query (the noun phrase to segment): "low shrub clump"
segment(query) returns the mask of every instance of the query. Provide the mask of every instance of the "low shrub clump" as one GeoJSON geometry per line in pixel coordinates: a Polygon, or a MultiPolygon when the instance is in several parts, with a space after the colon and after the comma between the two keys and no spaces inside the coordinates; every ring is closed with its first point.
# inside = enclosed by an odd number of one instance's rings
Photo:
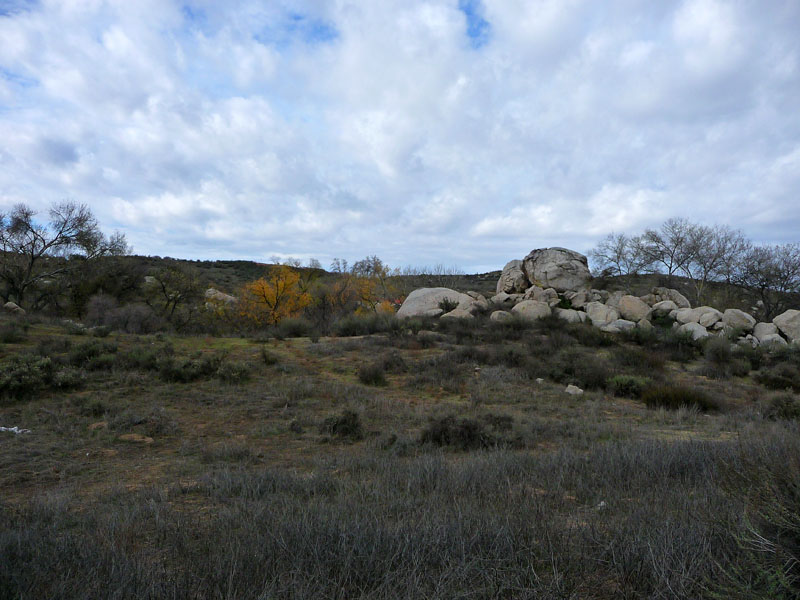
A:
{"type": "Polygon", "coordinates": [[[606,388],[616,396],[634,398],[641,398],[645,390],[652,386],[652,380],[646,377],[626,375],[617,375],[608,379],[606,383],[606,388]]]}
{"type": "Polygon", "coordinates": [[[352,441],[358,441],[364,439],[364,430],[358,413],[351,410],[345,410],[339,415],[326,418],[320,426],[319,430],[321,434],[329,435],[340,439],[344,439],[352,441]]]}
{"type": "Polygon", "coordinates": [[[10,344],[23,342],[26,338],[24,328],[15,322],[7,322],[0,325],[0,342],[10,344]]]}
{"type": "Polygon", "coordinates": [[[312,332],[313,326],[309,321],[299,318],[288,318],[281,321],[276,328],[278,332],[276,336],[280,339],[289,338],[306,337],[312,332]]]}
{"type": "Polygon", "coordinates": [[[79,371],[68,367],[61,367],[48,357],[43,357],[31,354],[24,354],[15,356],[0,365],[0,400],[19,400],[26,399],[45,389],[72,389],[80,386],[84,380],[83,374],[79,371]]]}
{"type": "Polygon", "coordinates": [[[603,389],[609,377],[614,376],[614,368],[605,361],[595,356],[576,349],[568,348],[558,353],[549,366],[547,376],[557,382],[576,385],[584,389],[603,389]]]}
{"type": "Polygon", "coordinates": [[[702,391],[687,387],[672,385],[657,385],[645,389],[641,395],[641,399],[649,408],[663,408],[671,410],[694,407],[702,411],[714,411],[719,410],[720,406],[716,400],[702,391]]]}
{"type": "Polygon", "coordinates": [[[93,340],[75,346],[69,351],[67,359],[72,366],[79,367],[91,368],[91,370],[102,370],[113,365],[114,359],[113,355],[109,366],[107,358],[96,363],[92,369],[89,364],[104,355],[111,355],[117,352],[117,345],[110,343],[93,340]]]}
{"type": "Polygon", "coordinates": [[[387,385],[386,373],[383,365],[379,362],[374,362],[370,363],[364,364],[358,369],[358,377],[360,382],[368,385],[379,386],[383,386],[387,385]]]}
{"type": "Polygon", "coordinates": [[[754,376],[757,382],[770,389],[783,390],[792,390],[796,392],[800,392],[800,368],[792,364],[783,362],[778,364],[760,369],[754,376]]]}
{"type": "Polygon", "coordinates": [[[746,376],[752,368],[750,362],[733,349],[730,340],[723,336],[711,339],[706,342],[704,349],[704,363],[701,369],[701,373],[708,377],[716,379],[726,379],[732,376],[746,376]]]}
{"type": "Polygon", "coordinates": [[[395,316],[371,315],[367,316],[351,315],[334,322],[332,329],[333,334],[339,337],[348,337],[368,335],[385,332],[390,329],[390,321],[394,320],[395,316]]]}
{"type": "Polygon", "coordinates": [[[428,444],[440,447],[451,447],[463,451],[474,450],[491,447],[497,445],[497,439],[487,431],[484,423],[471,418],[457,418],[451,414],[431,421],[421,433],[419,440],[421,444],[428,444]]]}
{"type": "Polygon", "coordinates": [[[788,392],[774,395],[762,404],[761,414],[764,418],[772,420],[796,420],[800,419],[800,398],[793,394],[788,392]]]}
{"type": "Polygon", "coordinates": [[[218,379],[226,383],[233,384],[243,383],[250,378],[250,369],[249,365],[241,361],[223,361],[216,370],[215,375],[218,379]]]}

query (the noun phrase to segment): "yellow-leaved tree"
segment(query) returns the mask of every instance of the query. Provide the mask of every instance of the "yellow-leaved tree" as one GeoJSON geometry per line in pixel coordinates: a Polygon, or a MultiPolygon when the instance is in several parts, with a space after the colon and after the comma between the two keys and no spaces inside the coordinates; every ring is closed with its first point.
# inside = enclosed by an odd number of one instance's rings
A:
{"type": "Polygon", "coordinates": [[[258,326],[278,324],[284,318],[297,316],[312,301],[306,286],[302,285],[300,274],[289,266],[281,265],[272,268],[268,276],[260,278],[244,285],[240,297],[240,315],[258,326]]]}

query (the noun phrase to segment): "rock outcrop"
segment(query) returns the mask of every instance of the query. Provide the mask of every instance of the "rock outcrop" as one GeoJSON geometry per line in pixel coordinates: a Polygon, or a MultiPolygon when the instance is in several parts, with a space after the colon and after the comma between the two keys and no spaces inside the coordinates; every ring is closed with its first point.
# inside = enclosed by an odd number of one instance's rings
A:
{"type": "Polygon", "coordinates": [[[800,341],[800,310],[788,310],[773,319],[773,322],[779,330],[788,340],[790,342],[800,341]]]}
{"type": "Polygon", "coordinates": [[[521,293],[530,287],[530,283],[523,270],[523,262],[520,260],[513,260],[505,265],[497,284],[496,293],[521,293]]]}
{"type": "Polygon", "coordinates": [[[523,261],[523,271],[530,282],[543,288],[553,288],[558,292],[579,290],[587,288],[591,278],[586,256],[571,250],[556,247],[532,250],[523,261]]]}
{"type": "Polygon", "coordinates": [[[788,342],[800,342],[800,310],[790,310],[775,318],[772,323],[758,323],[749,313],[736,309],[719,310],[709,306],[692,307],[687,298],[676,290],[664,287],[653,287],[650,293],[638,297],[622,291],[609,291],[589,288],[590,279],[586,257],[576,252],[562,248],[546,248],[532,251],[523,261],[515,260],[505,265],[497,285],[497,294],[488,300],[476,292],[461,293],[447,288],[422,288],[411,293],[397,313],[398,317],[420,316],[469,319],[481,312],[491,312],[491,321],[505,321],[515,317],[531,320],[538,320],[553,315],[568,323],[588,322],[605,332],[618,333],[636,328],[646,330],[672,323],[673,328],[698,340],[714,335],[730,335],[734,332],[740,333],[737,343],[756,346],[760,344],[782,345],[788,342]]]}

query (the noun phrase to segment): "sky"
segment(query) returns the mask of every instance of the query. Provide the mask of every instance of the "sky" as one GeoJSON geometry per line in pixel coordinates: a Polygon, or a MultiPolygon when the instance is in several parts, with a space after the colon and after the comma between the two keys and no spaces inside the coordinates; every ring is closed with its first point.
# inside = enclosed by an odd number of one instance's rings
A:
{"type": "Polygon", "coordinates": [[[609,232],[637,233],[673,217],[740,228],[756,242],[800,242],[800,1],[644,0],[301,0],[172,2],[168,0],[0,0],[0,213],[21,202],[40,210],[64,199],[89,205],[105,231],[123,230],[137,254],[209,259],[317,258],[326,267],[335,256],[352,261],[375,254],[391,266],[447,265],[471,272],[493,271],[539,247],[565,246],[585,253],[609,232]]]}

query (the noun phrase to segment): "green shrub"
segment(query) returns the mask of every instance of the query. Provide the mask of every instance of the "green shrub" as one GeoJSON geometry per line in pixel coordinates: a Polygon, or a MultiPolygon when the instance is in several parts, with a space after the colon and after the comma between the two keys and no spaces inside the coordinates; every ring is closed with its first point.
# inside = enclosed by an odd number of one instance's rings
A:
{"type": "Polygon", "coordinates": [[[569,323],[562,326],[564,331],[570,334],[579,344],[589,347],[608,347],[616,345],[618,343],[613,335],[601,331],[597,328],[587,321],[586,323],[569,323]]]}
{"type": "Polygon", "coordinates": [[[500,413],[501,414],[493,413],[489,413],[482,415],[481,419],[494,430],[498,432],[507,432],[512,429],[514,421],[514,417],[511,415],[500,413]]]}
{"type": "Polygon", "coordinates": [[[714,411],[720,408],[719,403],[714,399],[702,391],[682,386],[668,385],[658,385],[647,388],[641,395],[641,399],[649,408],[662,408],[676,410],[683,407],[690,408],[695,407],[702,411],[714,411]]]}
{"type": "Polygon", "coordinates": [[[793,394],[788,393],[776,394],[763,403],[761,410],[762,416],[767,419],[774,420],[800,420],[800,398],[793,394]]]}
{"type": "Polygon", "coordinates": [[[108,336],[111,332],[111,328],[107,326],[102,325],[96,326],[90,329],[91,335],[100,338],[104,338],[108,336]]]}
{"type": "Polygon", "coordinates": [[[754,347],[748,344],[746,345],[737,345],[733,353],[735,357],[742,360],[746,360],[749,364],[752,370],[759,370],[765,362],[764,351],[761,347],[754,347]]]}
{"type": "Polygon", "coordinates": [[[363,425],[357,412],[350,410],[345,410],[340,415],[330,417],[324,420],[319,429],[320,433],[347,440],[356,441],[363,439],[364,437],[363,425]]]}
{"type": "MultiPolygon", "coordinates": [[[[603,389],[609,377],[614,376],[614,368],[605,361],[593,355],[579,349],[567,348],[557,354],[550,364],[546,374],[552,380],[567,384],[574,384],[584,389],[603,389]]],[[[538,368],[534,367],[534,373],[538,368]]]]}
{"type": "Polygon", "coordinates": [[[387,385],[386,374],[384,367],[380,362],[371,362],[373,363],[362,364],[358,371],[358,377],[360,382],[368,385],[379,386],[383,386],[387,385]]]}
{"type": "Polygon", "coordinates": [[[12,357],[9,361],[0,365],[0,398],[21,399],[27,398],[50,385],[55,369],[53,362],[49,358],[26,354],[12,357]]]}
{"type": "Polygon", "coordinates": [[[389,322],[396,318],[392,315],[388,316],[378,315],[361,316],[357,315],[348,315],[333,324],[332,329],[333,334],[339,337],[349,337],[367,335],[384,332],[389,329],[389,322]]]}
{"type": "Polygon", "coordinates": [[[172,346],[168,344],[161,346],[144,346],[138,345],[123,353],[118,353],[116,357],[118,365],[124,369],[133,369],[149,371],[158,371],[162,363],[169,361],[174,353],[172,346]]]}
{"type": "Polygon", "coordinates": [[[412,387],[435,386],[452,393],[461,393],[466,376],[466,370],[463,364],[453,358],[456,353],[448,353],[417,362],[411,370],[416,376],[408,383],[412,387]]]}
{"type": "Polygon", "coordinates": [[[800,368],[791,363],[783,362],[767,367],[762,367],[754,376],[755,380],[759,383],[771,389],[800,391],[800,368]]]}
{"type": "Polygon", "coordinates": [[[117,363],[115,354],[105,353],[91,358],[84,363],[84,368],[90,371],[108,371],[113,369],[117,363]]]}
{"type": "Polygon", "coordinates": [[[260,352],[261,358],[265,365],[270,366],[277,364],[279,362],[279,358],[277,354],[268,350],[266,346],[262,346],[260,352]]]}
{"type": "Polygon", "coordinates": [[[438,304],[438,308],[442,310],[444,314],[450,312],[458,307],[458,302],[447,298],[443,298],[438,304]]]}
{"type": "Polygon", "coordinates": [[[215,355],[207,355],[195,359],[177,360],[171,358],[164,361],[159,370],[159,375],[165,382],[189,383],[204,378],[209,378],[216,375],[224,360],[223,356],[215,355]]]}
{"type": "Polygon", "coordinates": [[[72,365],[78,367],[87,366],[89,362],[103,354],[113,354],[117,352],[117,346],[112,343],[93,340],[78,345],[74,347],[69,351],[68,358],[68,362],[72,365]]]}
{"type": "Polygon", "coordinates": [[[480,449],[495,446],[497,442],[496,438],[487,431],[484,424],[474,419],[466,418],[456,418],[453,414],[437,419],[431,420],[421,434],[419,440],[421,444],[429,444],[440,447],[452,447],[463,451],[480,449]]]}
{"type": "Polygon", "coordinates": [[[27,338],[23,329],[17,322],[7,322],[0,325],[0,342],[9,344],[22,342],[27,338]]]}
{"type": "Polygon", "coordinates": [[[378,361],[383,370],[388,373],[403,373],[407,371],[408,367],[406,362],[400,353],[396,351],[390,351],[383,354],[378,361]]]}
{"type": "Polygon", "coordinates": [[[698,345],[687,331],[680,333],[672,328],[664,333],[660,339],[659,346],[665,350],[669,359],[676,362],[685,363],[691,361],[697,356],[698,350],[698,345]]]}
{"type": "Polygon", "coordinates": [[[85,382],[85,376],[83,372],[77,369],[67,367],[59,370],[54,373],[51,378],[50,385],[53,389],[64,390],[68,390],[80,388],[85,382]]]}
{"type": "Polygon", "coordinates": [[[663,355],[659,352],[647,349],[627,346],[622,346],[613,350],[612,355],[616,364],[620,366],[643,371],[650,373],[663,371],[665,366],[665,360],[663,355]]]}
{"type": "Polygon", "coordinates": [[[746,376],[752,368],[749,361],[732,348],[731,342],[725,336],[709,339],[704,345],[704,363],[701,368],[701,373],[708,377],[716,379],[724,379],[734,376],[746,376]]]}
{"type": "Polygon", "coordinates": [[[636,344],[640,346],[649,346],[657,343],[658,337],[658,332],[653,328],[643,328],[637,326],[620,332],[620,337],[625,340],[636,344]]]}
{"type": "Polygon", "coordinates": [[[287,338],[307,337],[313,328],[312,324],[307,320],[299,318],[288,318],[281,321],[277,326],[281,336],[281,339],[287,338]]]}
{"type": "Polygon", "coordinates": [[[250,375],[250,368],[248,364],[240,361],[223,361],[216,370],[215,376],[220,380],[226,383],[233,384],[243,383],[249,379],[250,375]]]}
{"type": "Polygon", "coordinates": [[[653,384],[652,380],[646,377],[633,376],[627,375],[618,375],[608,379],[606,383],[606,388],[616,396],[635,398],[641,398],[644,391],[653,384]]]}

